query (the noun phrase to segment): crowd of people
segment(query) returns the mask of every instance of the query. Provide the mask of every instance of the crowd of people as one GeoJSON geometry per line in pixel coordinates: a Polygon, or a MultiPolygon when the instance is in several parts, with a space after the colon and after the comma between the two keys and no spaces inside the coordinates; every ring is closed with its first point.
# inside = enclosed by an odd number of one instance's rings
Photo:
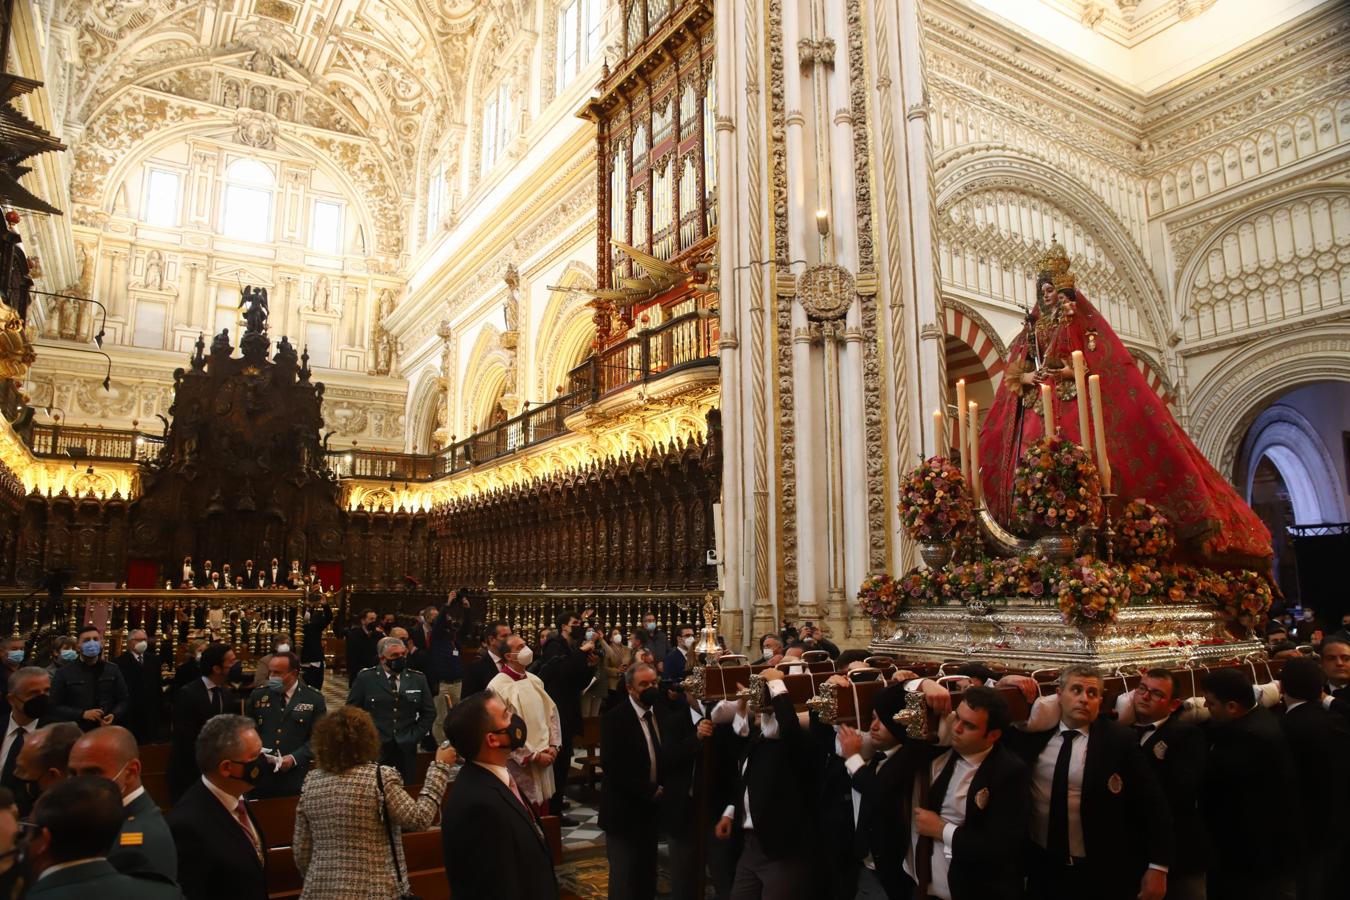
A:
{"type": "Polygon", "coordinates": [[[452,897],[536,898],[559,896],[541,816],[566,816],[573,740],[589,715],[600,718],[601,808],[610,898],[655,898],[662,841],[674,898],[787,898],[1145,898],[1330,898],[1344,894],[1350,839],[1336,818],[1350,797],[1350,634],[1318,635],[1317,653],[1288,657],[1274,684],[1256,683],[1232,667],[1198,672],[1192,689],[1167,669],[1150,670],[1108,710],[1103,673],[1085,665],[1063,668],[1052,694],[1025,675],[1003,675],[971,663],[941,682],[901,670],[873,696],[871,717],[857,727],[828,725],[794,707],[784,680],[811,649],[833,657],[841,688],[866,652],[838,649],[810,622],[760,638],[766,695],[756,711],[742,699],[703,703],[680,687],[699,657],[694,625],[664,629],[651,614],[629,633],[587,611],[564,614],[534,646],[502,620],[485,624],[477,657],[464,666],[461,645],[472,621],[466,596],[457,595],[444,608],[428,607],[407,627],[367,609],[348,633],[350,681],[345,704],[332,711],[282,634],[252,672],[242,672],[235,650],[222,642],[198,645],[167,686],[145,633],[131,633],[126,659],[104,660],[102,634],[91,625],[54,650],[53,670],[32,664],[10,644],[0,772],[0,898],[73,896],[93,889],[117,897],[252,900],[268,893],[267,839],[247,800],[298,796],[290,844],[307,900],[403,897],[412,891],[401,836],[441,821],[441,851],[452,897]],[[156,716],[145,709],[154,689],[170,690],[172,810],[163,815],[143,785],[140,744],[155,733],[156,716]],[[940,724],[937,742],[913,740],[894,716],[917,696],[940,724]],[[1031,715],[1014,723],[1006,691],[1023,693],[1031,715]],[[127,662],[155,670],[149,681],[126,673],[127,662]],[[1273,827],[1284,837],[1275,847],[1260,844],[1273,827]],[[431,764],[419,771],[418,749],[432,750],[431,764]]]}
{"type": "Polygon", "coordinates": [[[292,559],[288,567],[281,564],[279,559],[274,557],[267,566],[255,567],[253,559],[246,559],[242,565],[235,569],[227,562],[217,567],[210,559],[205,559],[199,567],[191,556],[185,556],[180,571],[165,578],[165,589],[200,590],[272,590],[301,589],[309,586],[324,587],[316,564],[303,571],[299,559],[292,559]]]}

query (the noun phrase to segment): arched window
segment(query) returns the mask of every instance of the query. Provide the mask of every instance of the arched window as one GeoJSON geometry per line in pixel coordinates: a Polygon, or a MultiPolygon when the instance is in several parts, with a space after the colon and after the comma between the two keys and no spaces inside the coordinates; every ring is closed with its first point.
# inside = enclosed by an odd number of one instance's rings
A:
{"type": "Polygon", "coordinates": [[[480,174],[485,175],[502,155],[506,146],[514,134],[514,121],[510,91],[508,80],[504,78],[488,93],[484,106],[482,118],[482,145],[480,174]]]}
{"type": "Polygon", "coordinates": [[[443,160],[438,160],[432,171],[427,188],[427,210],[424,237],[430,238],[440,224],[443,217],[447,212],[447,184],[445,174],[445,165],[443,160]]]}
{"type": "Polygon", "coordinates": [[[565,0],[558,11],[557,76],[558,91],[564,89],[599,51],[604,19],[604,0],[565,0]]]}
{"type": "Polygon", "coordinates": [[[273,195],[274,175],[267,166],[255,160],[239,159],[227,168],[221,220],[221,233],[228,237],[259,242],[272,241],[273,195]]]}

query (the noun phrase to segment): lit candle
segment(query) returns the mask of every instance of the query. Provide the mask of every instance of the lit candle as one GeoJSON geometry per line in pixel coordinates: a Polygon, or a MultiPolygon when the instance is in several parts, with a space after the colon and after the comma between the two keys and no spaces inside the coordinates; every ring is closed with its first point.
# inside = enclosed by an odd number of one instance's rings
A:
{"type": "Polygon", "coordinates": [[[1040,383],[1042,413],[1044,422],[1045,436],[1052,436],[1055,432],[1055,423],[1052,390],[1051,385],[1047,383],[1040,383]]]}
{"type": "Polygon", "coordinates": [[[939,457],[947,457],[948,455],[946,444],[946,435],[942,410],[939,408],[933,411],[935,448],[935,455],[939,457]]]}
{"type": "Polygon", "coordinates": [[[1088,379],[1097,460],[1103,492],[1111,493],[1112,472],[1106,447],[1105,424],[1101,396],[1100,375],[1090,375],[1088,379]]]}
{"type": "Polygon", "coordinates": [[[1092,445],[1089,426],[1089,414],[1086,393],[1086,367],[1084,355],[1081,350],[1074,350],[1072,354],[1072,361],[1076,388],[1078,421],[1080,433],[1079,443],[1091,461],[1092,455],[1092,445]]]}
{"type": "Polygon", "coordinates": [[[960,456],[963,477],[969,485],[970,479],[969,454],[969,444],[967,424],[967,407],[966,384],[965,379],[959,379],[956,384],[957,394],[957,411],[958,449],[960,456]]]}
{"type": "Polygon", "coordinates": [[[977,401],[969,401],[968,408],[970,421],[969,428],[970,469],[971,473],[972,496],[976,506],[982,506],[983,500],[982,483],[979,470],[978,436],[979,432],[978,405],[977,401]]]}

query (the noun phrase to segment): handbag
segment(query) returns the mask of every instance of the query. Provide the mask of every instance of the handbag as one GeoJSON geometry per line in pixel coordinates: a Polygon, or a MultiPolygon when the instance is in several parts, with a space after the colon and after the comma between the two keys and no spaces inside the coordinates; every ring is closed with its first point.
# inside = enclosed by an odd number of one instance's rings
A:
{"type": "Polygon", "coordinates": [[[380,811],[394,868],[397,886],[400,890],[397,900],[422,900],[418,896],[410,892],[403,892],[402,887],[404,883],[403,869],[399,861],[395,840],[387,808],[387,800],[382,778],[381,766],[376,762],[376,779],[380,802],[380,811]]]}

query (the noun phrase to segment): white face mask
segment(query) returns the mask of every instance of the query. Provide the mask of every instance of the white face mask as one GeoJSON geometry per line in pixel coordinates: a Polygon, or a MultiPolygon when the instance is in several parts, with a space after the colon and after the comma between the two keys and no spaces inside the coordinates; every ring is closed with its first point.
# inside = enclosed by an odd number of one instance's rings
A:
{"type": "Polygon", "coordinates": [[[695,642],[695,637],[691,635],[692,636],[687,636],[682,639],[683,646],[687,649],[693,647],[695,642]]]}
{"type": "Polygon", "coordinates": [[[763,655],[766,658],[774,656],[774,648],[770,645],[763,645],[762,649],[763,655]]]}
{"type": "Polygon", "coordinates": [[[284,654],[290,652],[290,648],[289,644],[278,644],[276,649],[276,653],[280,654],[284,654]]]}
{"type": "Polygon", "coordinates": [[[516,661],[521,667],[526,668],[533,662],[533,650],[527,645],[522,647],[516,654],[516,661]]]}
{"type": "Polygon", "coordinates": [[[135,653],[140,654],[144,654],[149,646],[146,640],[142,640],[135,643],[132,648],[135,653]]]}
{"type": "Polygon", "coordinates": [[[612,643],[618,645],[622,643],[622,636],[620,632],[616,632],[612,634],[611,639],[612,643]]]}

